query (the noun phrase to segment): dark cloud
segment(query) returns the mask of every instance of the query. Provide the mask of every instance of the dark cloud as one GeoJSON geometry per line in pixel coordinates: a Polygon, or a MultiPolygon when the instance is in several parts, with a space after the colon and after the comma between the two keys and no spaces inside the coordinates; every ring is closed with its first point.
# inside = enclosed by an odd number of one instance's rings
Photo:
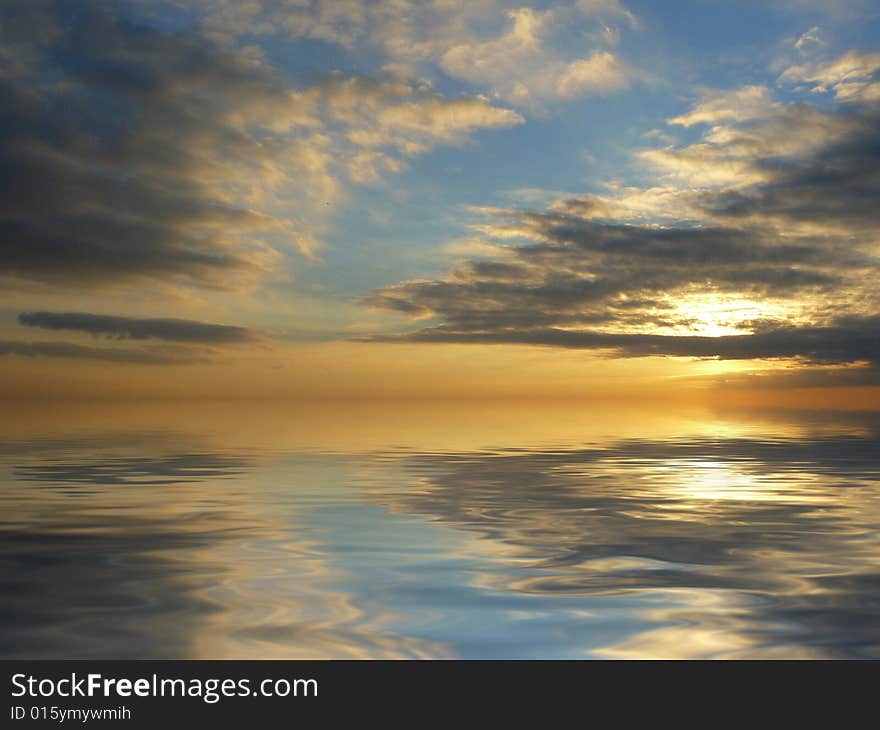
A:
{"type": "Polygon", "coordinates": [[[258,239],[260,233],[276,225],[272,218],[229,202],[261,163],[277,153],[270,139],[260,140],[233,112],[248,107],[265,114],[289,99],[282,85],[261,65],[190,39],[124,23],[104,12],[107,6],[89,2],[12,1],[0,8],[0,50],[17,60],[0,74],[0,266],[8,277],[78,286],[105,284],[133,278],[181,280],[226,289],[263,270],[272,251],[258,239]]]}
{"type": "Polygon", "coordinates": [[[709,379],[727,388],[766,389],[795,388],[862,387],[880,385],[880,364],[859,364],[858,366],[842,365],[808,368],[787,368],[763,371],[754,371],[747,374],[729,374],[709,379]]]}
{"type": "MultiPolygon", "coordinates": [[[[716,134],[724,143],[663,150],[666,162],[726,167],[737,159],[757,182],[729,188],[680,190],[667,198],[682,205],[680,217],[665,224],[626,224],[594,216],[615,210],[614,199],[591,196],[559,201],[548,211],[497,210],[482,228],[488,236],[509,243],[502,258],[461,262],[440,279],[403,282],[373,292],[361,300],[368,305],[435,321],[412,334],[377,339],[417,342],[508,343],[605,350],[627,357],[659,355],[740,359],[795,358],[817,364],[880,363],[880,302],[866,282],[877,275],[876,232],[880,223],[880,113],[870,101],[824,113],[802,103],[783,107],[782,119],[716,134]],[[717,337],[701,336],[701,296],[709,305],[735,298],[769,305],[754,321],[724,322],[744,334],[717,337]]],[[[858,382],[868,370],[856,378],[849,374],[840,380],[858,382]]]]}
{"type": "Polygon", "coordinates": [[[880,362],[880,316],[833,326],[815,327],[775,327],[751,334],[718,336],[673,335],[563,330],[552,328],[482,332],[461,332],[443,326],[425,329],[411,335],[382,338],[386,341],[399,340],[421,342],[530,344],[577,349],[609,350],[618,355],[633,357],[663,355],[706,358],[743,359],[799,358],[815,363],[880,362]]]}
{"type": "Polygon", "coordinates": [[[210,344],[230,344],[256,342],[260,339],[259,333],[244,327],[206,323],[190,320],[167,318],[139,318],[83,313],[23,312],[17,317],[21,325],[52,330],[70,330],[122,339],[158,339],[167,341],[210,344]]]}
{"type": "Polygon", "coordinates": [[[856,234],[874,233],[880,223],[880,210],[876,204],[880,185],[880,112],[874,109],[855,106],[841,111],[839,115],[852,129],[843,139],[827,145],[805,159],[760,159],[757,164],[770,177],[770,181],[753,189],[706,194],[702,199],[707,212],[731,220],[770,217],[793,223],[812,222],[840,227],[841,233],[852,232],[856,234]]]}
{"type": "Polygon", "coordinates": [[[505,227],[543,242],[508,248],[509,260],[464,262],[442,280],[406,282],[374,292],[362,300],[369,305],[417,316],[441,318],[443,325],[439,332],[432,331],[411,337],[415,340],[429,340],[441,333],[474,334],[474,339],[518,341],[560,339],[574,343],[577,333],[534,332],[536,327],[585,327],[609,323],[624,328],[689,325],[679,312],[675,315],[670,297],[699,290],[753,297],[814,295],[842,282],[832,263],[836,261],[842,269],[864,265],[864,257],[858,254],[838,254],[806,241],[789,243],[767,230],[724,228],[660,228],[602,223],[563,213],[514,213],[505,227]]]}
{"type": "Polygon", "coordinates": [[[422,154],[438,144],[460,144],[477,130],[512,127],[525,121],[515,111],[492,106],[484,97],[448,97],[398,79],[379,81],[333,74],[300,89],[266,60],[260,48],[211,41],[196,28],[174,32],[176,12],[141,12],[142,24],[130,22],[131,4],[83,0],[10,0],[0,6],[0,266],[7,277],[70,286],[106,285],[131,279],[169,281],[234,290],[265,274],[271,275],[286,250],[294,248],[309,256],[318,244],[324,205],[337,198],[344,181],[375,183],[387,171],[400,169],[402,159],[422,154]]]}
{"type": "Polygon", "coordinates": [[[197,349],[180,346],[159,346],[147,348],[120,348],[116,347],[102,348],[64,342],[46,342],[0,341],[0,356],[38,357],[77,359],[119,363],[158,365],[180,365],[210,361],[212,352],[202,349],[197,349]]]}

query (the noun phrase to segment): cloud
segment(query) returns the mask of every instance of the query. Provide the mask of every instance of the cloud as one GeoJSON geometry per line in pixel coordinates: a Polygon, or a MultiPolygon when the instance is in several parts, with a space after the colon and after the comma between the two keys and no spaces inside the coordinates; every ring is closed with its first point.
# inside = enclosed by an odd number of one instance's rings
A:
{"type": "Polygon", "coordinates": [[[556,34],[554,25],[560,21],[553,9],[541,12],[528,8],[520,8],[507,13],[511,24],[507,31],[492,39],[475,39],[455,45],[444,52],[440,60],[441,68],[451,76],[488,87],[494,95],[518,103],[529,103],[548,98],[571,99],[589,94],[604,93],[628,87],[635,73],[613,53],[607,49],[595,50],[585,58],[567,58],[549,47],[548,38],[556,34]]]}
{"type": "MultiPolygon", "coordinates": [[[[528,328],[549,325],[571,328],[600,324],[635,329],[658,327],[676,330],[692,328],[694,314],[677,306],[684,296],[705,293],[710,300],[737,297],[760,301],[768,297],[803,297],[838,284],[841,276],[834,269],[847,265],[847,260],[806,242],[789,242],[770,231],[729,227],[651,227],[598,222],[565,213],[507,212],[501,222],[486,227],[487,234],[531,239],[533,243],[507,247],[504,259],[466,261],[453,268],[443,280],[406,282],[374,292],[363,300],[369,305],[422,317],[439,317],[445,324],[441,332],[498,332],[514,341],[528,328]]],[[[848,265],[859,265],[859,258],[848,265]]]]}
{"type": "Polygon", "coordinates": [[[592,16],[596,15],[608,18],[624,18],[633,27],[638,27],[639,23],[635,15],[624,7],[619,0],[577,0],[575,4],[576,9],[586,16],[592,16]]]}
{"type": "Polygon", "coordinates": [[[710,383],[723,385],[724,389],[741,388],[750,390],[763,389],[822,388],[857,387],[870,387],[880,385],[880,363],[859,363],[840,365],[815,365],[809,368],[797,367],[776,368],[765,370],[754,370],[747,373],[731,374],[709,378],[710,383]]]}
{"type": "Polygon", "coordinates": [[[821,30],[819,26],[814,26],[798,37],[794,44],[795,48],[802,53],[807,53],[818,47],[823,47],[827,45],[823,39],[821,30]]]}
{"type": "Polygon", "coordinates": [[[405,160],[443,144],[461,144],[477,131],[512,126],[523,121],[519,115],[475,96],[446,99],[429,89],[403,81],[383,82],[334,76],[310,88],[294,88],[253,48],[214,44],[198,36],[160,30],[161,24],[132,23],[122,15],[127,4],[13,0],[0,8],[0,56],[8,60],[0,73],[0,237],[0,265],[6,277],[76,289],[125,283],[168,283],[229,290],[250,286],[261,278],[282,276],[284,255],[291,250],[311,256],[320,242],[327,202],[338,200],[348,182],[374,182],[382,174],[402,169],[405,160]]]}
{"type": "Polygon", "coordinates": [[[872,249],[876,242],[875,234],[878,221],[878,211],[874,202],[880,189],[880,111],[872,108],[844,113],[839,129],[846,132],[834,134],[824,146],[806,158],[795,158],[781,162],[771,159],[757,160],[754,167],[763,171],[766,182],[756,187],[721,191],[707,195],[703,203],[713,216],[724,216],[727,220],[768,221],[792,230],[798,227],[822,232],[829,237],[850,237],[848,247],[872,249]]]}
{"type": "Polygon", "coordinates": [[[798,65],[787,68],[779,77],[780,83],[805,83],[812,84],[814,93],[833,93],[837,100],[843,102],[860,102],[880,100],[880,82],[876,77],[880,67],[880,53],[867,53],[852,51],[832,60],[798,65]]]}
{"type": "Polygon", "coordinates": [[[623,89],[630,85],[630,72],[615,55],[607,51],[598,51],[587,58],[574,61],[568,64],[557,80],[556,85],[556,94],[561,98],[568,99],[578,97],[590,93],[599,93],[623,89]]]}
{"type": "Polygon", "coordinates": [[[52,330],[80,331],[95,335],[101,335],[117,339],[132,339],[136,340],[155,339],[169,341],[208,344],[229,344],[252,343],[262,340],[260,333],[238,326],[212,324],[189,320],[165,318],[138,318],[82,313],[24,312],[17,317],[21,325],[52,330]]]}
{"type": "MultiPolygon", "coordinates": [[[[688,112],[670,119],[672,125],[708,125],[701,139],[683,147],[668,146],[637,157],[657,161],[663,184],[642,189],[609,187],[609,194],[574,196],[556,201],[545,211],[483,209],[483,221],[474,225],[489,245],[500,246],[503,254],[462,261],[438,279],[406,281],[376,290],[362,299],[364,304],[422,319],[423,328],[407,334],[375,338],[387,341],[524,344],[596,350],[623,357],[664,356],[733,359],[789,359],[818,366],[880,363],[880,299],[872,285],[878,273],[880,163],[880,111],[868,95],[826,111],[802,102],[776,102],[766,88],[753,86],[705,97],[688,112]]],[[[840,380],[864,380],[866,370],[840,380]]]]}
{"type": "Polygon", "coordinates": [[[335,72],[326,79],[297,96],[306,106],[320,110],[316,113],[326,126],[339,126],[347,141],[360,150],[382,151],[382,159],[391,160],[392,152],[407,157],[423,154],[437,145],[460,145],[475,132],[484,129],[510,128],[526,121],[513,110],[494,106],[483,98],[463,96],[455,98],[444,97],[425,84],[415,85],[400,79],[381,81],[361,77],[347,78],[335,72]]]}
{"type": "Polygon", "coordinates": [[[508,102],[526,105],[618,90],[628,86],[636,72],[608,49],[618,44],[622,29],[638,29],[638,19],[617,0],[556,0],[537,8],[508,0],[456,0],[424,3],[419,0],[318,0],[308,3],[288,3],[266,0],[243,3],[226,0],[169,0],[170,4],[185,8],[195,19],[202,32],[227,43],[240,42],[242,35],[267,35],[294,40],[308,38],[338,44],[347,48],[368,48],[381,56],[385,68],[406,77],[435,78],[442,74],[465,82],[508,102]]]}
{"type": "Polygon", "coordinates": [[[669,123],[688,127],[698,124],[708,124],[715,125],[721,122],[739,122],[766,117],[770,111],[780,106],[771,99],[769,90],[766,86],[750,85],[733,91],[711,93],[685,114],[672,118],[669,123]]]}
{"type": "Polygon", "coordinates": [[[428,342],[541,345],[575,349],[606,350],[615,355],[628,357],[669,356],[737,360],[768,359],[798,359],[815,364],[868,362],[880,365],[880,317],[871,317],[825,327],[774,327],[752,334],[714,336],[676,335],[610,332],[548,328],[531,328],[522,330],[461,332],[444,326],[423,330],[411,336],[379,338],[389,342],[398,339],[414,342],[428,342]]]}
{"type": "Polygon", "coordinates": [[[18,321],[20,325],[55,331],[72,331],[115,340],[157,340],[179,344],[142,347],[98,347],[76,343],[55,341],[0,341],[0,356],[71,359],[149,365],[183,365],[212,362],[217,359],[218,351],[212,348],[219,346],[259,344],[266,340],[263,333],[240,326],[224,325],[172,318],[142,318],[74,312],[58,312],[37,311],[19,313],[18,321]]]}
{"type": "Polygon", "coordinates": [[[742,93],[721,94],[699,103],[688,113],[671,119],[669,123],[686,126],[705,124],[710,125],[698,141],[684,146],[669,145],[640,151],[637,158],[651,167],[668,182],[696,187],[745,187],[768,181],[775,175],[782,160],[809,156],[821,149],[848,138],[858,131],[860,121],[851,114],[829,112],[798,101],[786,104],[770,101],[765,87],[747,87],[742,93]]]}
{"type": "Polygon", "coordinates": [[[65,342],[46,342],[0,341],[0,356],[12,356],[34,358],[53,358],[100,361],[105,362],[150,365],[183,365],[209,362],[211,353],[204,350],[178,347],[126,348],[101,348],[65,342]]]}
{"type": "Polygon", "coordinates": [[[2,21],[14,20],[0,36],[0,44],[27,59],[23,68],[0,78],[0,115],[4,132],[0,145],[0,233],[6,242],[0,258],[5,274],[26,279],[87,287],[129,279],[169,279],[227,289],[247,278],[266,272],[277,256],[258,235],[280,224],[272,217],[239,203],[249,173],[274,164],[248,128],[229,119],[234,106],[255,104],[262,121],[285,106],[284,89],[273,75],[248,59],[204,46],[192,40],[126,24],[82,3],[5,3],[2,21]]]}

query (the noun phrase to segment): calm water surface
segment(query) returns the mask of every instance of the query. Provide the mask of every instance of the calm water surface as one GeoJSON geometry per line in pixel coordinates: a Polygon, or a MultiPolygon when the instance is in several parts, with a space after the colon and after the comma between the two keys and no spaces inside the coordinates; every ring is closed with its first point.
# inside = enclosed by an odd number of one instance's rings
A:
{"type": "Polygon", "coordinates": [[[409,406],[79,406],[5,406],[0,433],[0,655],[7,657],[255,658],[398,657],[529,658],[880,657],[880,415],[620,412],[582,406],[564,409],[409,406]]]}

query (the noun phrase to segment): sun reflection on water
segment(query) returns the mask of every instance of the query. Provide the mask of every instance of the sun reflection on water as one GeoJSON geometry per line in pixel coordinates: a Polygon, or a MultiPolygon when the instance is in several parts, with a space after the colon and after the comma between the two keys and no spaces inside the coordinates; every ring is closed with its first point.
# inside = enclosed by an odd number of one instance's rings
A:
{"type": "MultiPolygon", "coordinates": [[[[680,420],[678,434],[632,423],[600,424],[544,439],[495,431],[450,435],[452,449],[431,437],[419,444],[410,429],[393,429],[330,451],[307,430],[302,439],[272,440],[261,431],[248,437],[237,421],[231,435],[169,418],[169,428],[30,433],[6,440],[0,452],[0,560],[6,565],[0,651],[5,656],[267,657],[880,657],[880,450],[874,417],[763,422],[720,417],[680,420]]],[[[348,424],[349,433],[366,433],[367,425],[348,424]]],[[[338,428],[327,441],[343,446],[338,428]]]]}

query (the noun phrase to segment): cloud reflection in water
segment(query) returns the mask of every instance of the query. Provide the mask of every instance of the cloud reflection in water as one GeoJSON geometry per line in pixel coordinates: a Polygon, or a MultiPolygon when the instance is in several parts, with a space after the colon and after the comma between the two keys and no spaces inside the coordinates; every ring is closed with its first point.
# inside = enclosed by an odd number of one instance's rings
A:
{"type": "Polygon", "coordinates": [[[871,418],[853,430],[816,429],[768,437],[731,432],[670,438],[609,438],[585,445],[426,450],[410,447],[334,453],[301,447],[259,449],[193,434],[137,435],[7,442],[0,455],[3,479],[0,545],[5,599],[0,614],[0,653],[8,657],[802,657],[880,657],[880,438],[871,418]]]}
{"type": "Polygon", "coordinates": [[[505,546],[521,568],[514,576],[500,572],[485,576],[484,587],[543,596],[610,596],[631,593],[647,598],[647,607],[636,613],[651,626],[614,645],[593,650],[603,656],[815,656],[872,657],[880,655],[880,492],[880,446],[875,432],[868,436],[833,436],[796,440],[721,439],[674,442],[632,440],[599,448],[425,455],[407,458],[407,466],[419,490],[393,498],[380,497],[391,509],[434,516],[440,522],[477,531],[483,539],[505,546]]]}

